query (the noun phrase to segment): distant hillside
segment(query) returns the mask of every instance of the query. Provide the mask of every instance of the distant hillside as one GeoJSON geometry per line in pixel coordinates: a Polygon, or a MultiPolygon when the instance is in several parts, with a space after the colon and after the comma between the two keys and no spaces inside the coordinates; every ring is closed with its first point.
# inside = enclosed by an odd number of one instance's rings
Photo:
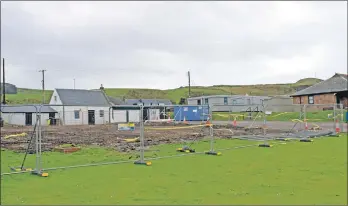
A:
{"type": "MultiPolygon", "coordinates": [[[[252,85],[217,85],[205,87],[198,87],[200,86],[191,87],[191,96],[212,95],[237,95],[235,94],[243,95],[247,94],[252,95],[285,95],[294,93],[298,88],[302,88],[304,86],[310,86],[321,81],[320,79],[310,78],[302,79],[295,83],[291,84],[274,84],[252,85]]],[[[105,88],[106,94],[113,97],[136,98],[146,98],[169,99],[174,103],[178,103],[181,98],[187,98],[188,94],[188,87],[182,87],[175,89],[163,90],[149,89],[145,89],[105,88]]],[[[22,89],[18,88],[17,94],[10,94],[6,96],[8,104],[18,104],[41,103],[42,99],[42,90],[26,89],[22,89]]],[[[53,91],[46,91],[46,103],[48,103],[53,91]]]]}
{"type": "Polygon", "coordinates": [[[298,81],[295,83],[297,86],[301,86],[306,85],[310,86],[320,82],[323,81],[323,80],[315,78],[306,78],[302,79],[298,81]]]}

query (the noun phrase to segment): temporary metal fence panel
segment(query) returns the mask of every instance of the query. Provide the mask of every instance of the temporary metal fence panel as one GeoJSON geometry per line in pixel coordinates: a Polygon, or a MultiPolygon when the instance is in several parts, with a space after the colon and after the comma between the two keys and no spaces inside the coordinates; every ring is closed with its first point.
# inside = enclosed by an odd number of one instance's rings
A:
{"type": "MultiPolygon", "coordinates": [[[[1,134],[2,146],[12,150],[25,150],[28,139],[34,134],[36,143],[32,145],[32,154],[28,158],[37,163],[31,167],[37,169],[48,168],[53,169],[57,168],[99,165],[126,162],[133,162],[137,160],[145,161],[153,158],[150,147],[162,143],[173,143],[187,137],[183,144],[190,145],[206,136],[212,140],[220,135],[225,131],[229,138],[236,136],[234,128],[213,128],[203,124],[184,125],[181,123],[172,125],[172,122],[185,120],[189,121],[205,121],[210,117],[211,124],[227,124],[231,126],[233,119],[222,121],[212,111],[207,105],[195,106],[171,105],[166,107],[163,122],[167,124],[144,124],[143,107],[122,105],[113,107],[101,107],[97,105],[86,108],[82,107],[74,107],[67,105],[49,105],[57,111],[54,116],[50,115],[48,119],[44,115],[44,111],[41,106],[35,105],[34,114],[39,117],[38,121],[39,126],[35,133],[33,131],[33,126],[27,126],[9,127],[6,121],[1,134]],[[67,155],[61,154],[58,161],[51,161],[51,152],[65,151],[65,145],[69,148],[80,148],[84,150],[85,162],[81,162],[81,158],[73,158],[75,154],[67,155]],[[134,131],[118,131],[118,123],[131,122],[129,112],[137,112],[139,123],[135,122],[134,131]],[[130,154],[126,156],[111,155],[107,156],[100,153],[100,148],[108,148],[130,154]],[[27,135],[23,137],[19,136],[26,130],[27,135]],[[174,117],[169,119],[169,114],[174,117]],[[172,108],[174,113],[169,112],[172,108]],[[12,134],[16,135],[8,137],[12,134]]],[[[317,130],[322,130],[320,134],[325,134],[331,131],[342,131],[343,109],[339,105],[327,105],[291,105],[296,108],[295,112],[283,112],[273,111],[274,105],[266,105],[249,121],[244,121],[243,127],[260,126],[265,126],[272,129],[281,127],[282,130],[294,133],[311,129],[310,135],[315,135],[317,130]]],[[[170,156],[177,156],[177,152],[173,151],[170,156]]],[[[212,141],[210,151],[215,149],[212,141]]],[[[146,109],[158,109],[154,106],[146,109]]],[[[158,120],[149,120],[154,122],[158,120]]],[[[308,136],[309,132],[304,134],[308,136]]]]}

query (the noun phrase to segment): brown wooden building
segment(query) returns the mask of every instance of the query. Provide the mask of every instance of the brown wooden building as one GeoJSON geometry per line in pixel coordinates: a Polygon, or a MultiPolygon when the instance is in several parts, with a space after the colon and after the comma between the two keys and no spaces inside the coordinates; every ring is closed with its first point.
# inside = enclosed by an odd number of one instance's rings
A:
{"type": "Polygon", "coordinates": [[[348,78],[347,74],[340,74],[336,73],[335,75],[328,79],[324,81],[318,83],[312,86],[297,92],[291,96],[293,97],[293,104],[343,104],[346,109],[348,106],[348,78]]]}

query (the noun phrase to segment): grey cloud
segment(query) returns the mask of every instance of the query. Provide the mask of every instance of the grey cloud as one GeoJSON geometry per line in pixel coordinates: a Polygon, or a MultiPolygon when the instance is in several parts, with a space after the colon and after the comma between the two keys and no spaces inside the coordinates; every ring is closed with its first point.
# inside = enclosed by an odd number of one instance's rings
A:
{"type": "MultiPolygon", "coordinates": [[[[317,72],[321,74],[321,78],[327,78],[334,72],[345,72],[347,68],[347,46],[346,7],[336,2],[296,2],[295,5],[301,5],[304,9],[303,13],[312,13],[316,16],[310,19],[282,21],[276,18],[287,18],[285,14],[279,17],[275,16],[279,9],[280,2],[151,2],[128,2],[104,2],[99,4],[95,2],[49,2],[37,3],[40,7],[25,7],[19,2],[2,2],[2,26],[2,52],[8,60],[18,67],[18,71],[36,80],[38,74],[30,72],[39,68],[48,68],[47,78],[51,80],[49,87],[63,87],[71,84],[73,77],[80,83],[81,87],[88,88],[97,87],[101,82],[107,87],[150,87],[159,88],[178,87],[186,84],[185,73],[189,67],[196,83],[204,85],[223,84],[246,84],[278,82],[291,82],[317,72]],[[307,59],[314,64],[303,73],[275,76],[271,73],[260,75],[260,71],[270,69],[266,61],[283,60],[290,60],[297,57],[314,58],[309,56],[318,45],[326,48],[326,65],[315,64],[316,59],[307,59]],[[50,23],[49,18],[41,20],[43,14],[59,21],[59,15],[67,15],[61,19],[69,19],[64,23],[72,26],[50,23]],[[87,20],[76,14],[79,8],[96,8],[91,10],[87,20]],[[335,67],[330,71],[326,71],[333,63],[335,67]]],[[[33,84],[32,81],[20,81],[17,75],[12,75],[10,80],[22,87],[37,87],[38,83],[33,84]]],[[[294,10],[289,12],[296,16],[298,11],[294,10]]]]}

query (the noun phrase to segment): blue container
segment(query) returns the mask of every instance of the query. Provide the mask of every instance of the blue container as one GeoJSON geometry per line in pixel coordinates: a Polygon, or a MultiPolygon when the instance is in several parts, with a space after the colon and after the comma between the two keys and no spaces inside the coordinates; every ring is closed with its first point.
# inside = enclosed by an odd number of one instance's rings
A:
{"type": "Polygon", "coordinates": [[[206,121],[208,117],[209,112],[209,108],[208,105],[202,105],[194,106],[187,105],[183,106],[175,106],[174,109],[174,120],[177,121],[184,121],[184,117],[186,121],[206,121]]]}
{"type": "Polygon", "coordinates": [[[346,112],[346,122],[348,122],[348,112],[346,112]]]}

